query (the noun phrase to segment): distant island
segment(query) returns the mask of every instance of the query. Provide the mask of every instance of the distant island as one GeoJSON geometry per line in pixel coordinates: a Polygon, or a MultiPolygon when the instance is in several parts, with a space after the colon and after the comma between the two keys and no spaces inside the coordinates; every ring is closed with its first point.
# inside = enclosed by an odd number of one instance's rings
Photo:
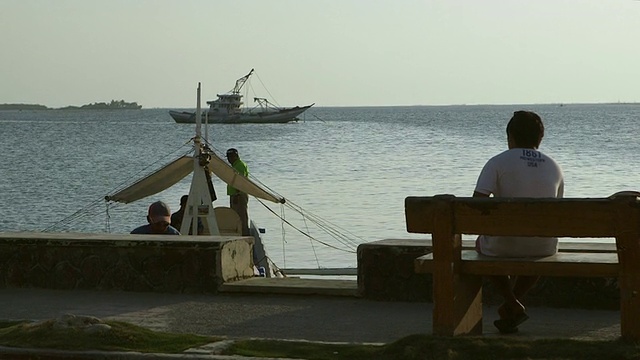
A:
{"type": "Polygon", "coordinates": [[[0,104],[0,110],[48,110],[49,108],[43,105],[33,104],[0,104]]]}
{"type": "Polygon", "coordinates": [[[142,105],[137,104],[137,102],[127,102],[123,100],[112,100],[109,103],[99,102],[77,106],[68,106],[60,108],[48,108],[47,106],[36,104],[0,104],[0,110],[114,110],[137,109],[141,109],[142,105]]]}

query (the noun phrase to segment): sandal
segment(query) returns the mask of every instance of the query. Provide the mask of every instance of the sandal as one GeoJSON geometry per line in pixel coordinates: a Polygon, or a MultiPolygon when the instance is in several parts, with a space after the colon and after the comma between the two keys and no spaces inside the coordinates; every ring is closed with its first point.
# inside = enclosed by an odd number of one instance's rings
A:
{"type": "Polygon", "coordinates": [[[494,325],[501,333],[506,334],[512,334],[518,332],[518,326],[522,324],[525,321],[529,319],[529,316],[523,312],[518,315],[512,318],[500,319],[494,321],[494,325]]]}
{"type": "Polygon", "coordinates": [[[498,309],[498,313],[500,316],[499,320],[494,321],[494,325],[501,333],[506,334],[510,334],[518,332],[518,326],[528,319],[529,317],[524,310],[524,306],[520,305],[521,307],[521,311],[514,315],[513,310],[508,307],[506,303],[501,305],[498,309]]]}

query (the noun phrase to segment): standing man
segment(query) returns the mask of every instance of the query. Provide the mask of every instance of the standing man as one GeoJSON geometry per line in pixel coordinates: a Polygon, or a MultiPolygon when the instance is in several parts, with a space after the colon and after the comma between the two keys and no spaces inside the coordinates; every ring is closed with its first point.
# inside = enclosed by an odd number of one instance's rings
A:
{"type": "MultiPolygon", "coordinates": [[[[240,217],[242,225],[242,236],[249,236],[250,234],[248,223],[248,195],[229,185],[227,185],[227,193],[230,197],[230,207],[237,212],[240,217]]],[[[227,149],[226,156],[228,161],[237,173],[247,178],[249,174],[247,164],[240,159],[237,149],[233,148],[227,149]]]]}
{"type": "MultiPolygon", "coordinates": [[[[506,127],[508,149],[490,159],[484,166],[479,176],[473,197],[522,197],[539,198],[546,197],[559,198],[563,196],[564,188],[564,180],[561,168],[551,157],[537,150],[544,135],[544,126],[541,119],[536,113],[528,111],[516,111],[506,127]]],[[[529,318],[521,301],[526,293],[535,285],[539,278],[538,276],[519,276],[515,278],[508,276],[490,276],[490,280],[504,299],[504,303],[497,309],[501,318],[493,323],[501,333],[513,333],[518,331],[518,326],[529,318]]],[[[537,257],[555,254],[557,250],[557,238],[546,238],[480,235],[476,241],[476,250],[483,255],[499,257],[537,257]]]]}

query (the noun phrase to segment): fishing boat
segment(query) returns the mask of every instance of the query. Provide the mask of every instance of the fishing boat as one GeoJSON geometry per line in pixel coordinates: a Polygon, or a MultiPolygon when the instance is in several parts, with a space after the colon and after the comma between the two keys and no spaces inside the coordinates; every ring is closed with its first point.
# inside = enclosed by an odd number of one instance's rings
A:
{"type": "MultiPolygon", "coordinates": [[[[299,120],[298,116],[314,105],[314,104],[304,106],[286,107],[278,107],[267,99],[255,96],[254,101],[258,104],[252,108],[243,107],[243,97],[241,90],[254,72],[253,68],[249,73],[237,80],[234,88],[227,93],[223,94],[218,94],[216,100],[208,101],[209,109],[202,113],[202,121],[210,123],[238,124],[241,123],[286,123],[299,120]]],[[[171,110],[169,113],[176,123],[187,123],[192,124],[196,123],[196,112],[176,111],[171,110]]]]}

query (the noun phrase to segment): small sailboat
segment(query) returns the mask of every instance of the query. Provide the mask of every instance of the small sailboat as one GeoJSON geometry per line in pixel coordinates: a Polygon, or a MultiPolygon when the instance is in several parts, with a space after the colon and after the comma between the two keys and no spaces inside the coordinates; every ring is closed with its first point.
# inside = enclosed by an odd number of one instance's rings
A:
{"type": "MultiPolygon", "coordinates": [[[[125,188],[105,197],[105,200],[122,203],[130,203],[163,191],[177,183],[188,175],[193,173],[186,210],[181,225],[182,230],[192,228],[195,235],[241,235],[240,219],[235,211],[227,207],[213,207],[216,196],[211,177],[212,173],[226,183],[241,191],[260,199],[276,203],[285,203],[285,198],[266,189],[254,182],[250,179],[240,175],[228,164],[211,150],[202,136],[201,131],[200,101],[201,87],[198,83],[198,97],[196,115],[196,128],[193,140],[193,155],[185,155],[176,159],[160,169],[125,188]],[[198,234],[199,223],[203,224],[203,232],[198,234]]],[[[269,262],[260,235],[259,229],[252,220],[250,226],[251,234],[254,238],[254,263],[262,275],[263,268],[266,276],[275,275],[276,271],[269,262]]]]}

